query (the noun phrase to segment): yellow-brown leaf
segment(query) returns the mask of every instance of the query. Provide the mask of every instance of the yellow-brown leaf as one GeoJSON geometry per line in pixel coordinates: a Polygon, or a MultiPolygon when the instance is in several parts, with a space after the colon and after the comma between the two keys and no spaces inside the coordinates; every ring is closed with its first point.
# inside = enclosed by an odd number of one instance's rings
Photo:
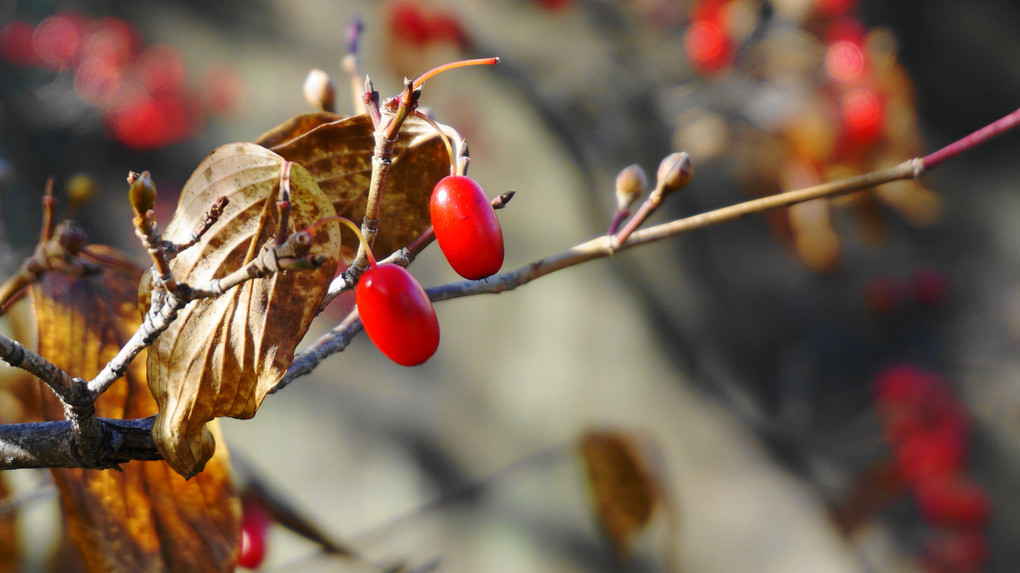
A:
{"type": "MultiPolygon", "coordinates": [[[[0,512],[0,573],[13,573],[19,570],[20,547],[19,543],[16,511],[0,512]]],[[[6,480],[0,474],[0,503],[10,501],[10,494],[6,480]]]]}
{"type": "MultiPolygon", "coordinates": [[[[148,382],[160,409],[152,432],[158,447],[173,468],[188,478],[200,471],[215,449],[215,439],[204,427],[208,421],[221,416],[248,418],[254,415],[268,391],[279,381],[292,361],[294,350],[314,319],[339,260],[339,227],[335,222],[319,227],[312,238],[312,252],[326,256],[326,263],[317,269],[275,273],[268,277],[246,282],[219,297],[194,301],[181,310],[176,321],[149,347],[148,382]]],[[[198,227],[209,206],[222,196],[230,199],[220,218],[194,246],[178,255],[170,264],[176,280],[197,284],[223,277],[243,265],[253,242],[256,251],[276,235],[279,217],[276,205],[280,174],[285,161],[278,154],[249,142],[219,147],[201,163],[183,189],[177,209],[163,236],[170,241],[185,242],[198,227]]],[[[295,164],[291,168],[290,229],[299,231],[320,220],[334,215],[334,208],[305,169],[295,164]]]]}
{"type": "Polygon", "coordinates": [[[611,543],[617,555],[625,559],[630,555],[634,537],[649,525],[657,507],[661,504],[661,492],[646,463],[633,443],[626,437],[618,433],[593,431],[585,434],[580,441],[579,449],[587,474],[591,496],[600,525],[611,543]]]}
{"type": "Polygon", "coordinates": [[[270,149],[286,143],[301,135],[319,126],[344,119],[342,116],[328,112],[312,112],[296,116],[257,137],[254,143],[270,149]]]}
{"type": "MultiPolygon", "coordinates": [[[[429,202],[435,184],[450,173],[450,157],[442,138],[431,125],[415,117],[409,117],[404,123],[395,142],[392,162],[380,206],[380,231],[375,239],[374,252],[380,258],[408,244],[430,227],[429,202]]],[[[285,158],[306,167],[335,206],[337,214],[357,222],[364,218],[372,169],[372,157],[375,145],[374,127],[368,115],[360,115],[349,118],[322,124],[281,143],[274,142],[285,140],[287,136],[263,137],[261,142],[285,158]]],[[[344,229],[345,258],[351,259],[358,246],[357,240],[344,229]]],[[[300,132],[300,128],[287,128],[285,124],[272,131],[293,135],[300,132]]],[[[460,138],[452,128],[442,127],[455,144],[460,138]]],[[[299,116],[290,122],[299,123],[306,129],[310,122],[300,123],[299,116]]]]}
{"type": "MultiPolygon", "coordinates": [[[[71,539],[80,550],[89,571],[122,572],[155,571],[204,572],[232,571],[236,559],[240,522],[240,504],[232,483],[229,460],[225,447],[220,449],[200,476],[187,482],[164,462],[132,462],[123,466],[123,472],[74,469],[53,469],[71,539]]],[[[126,275],[109,268],[97,276],[72,277],[50,272],[30,289],[38,328],[40,353],[74,375],[92,378],[132,334],[140,322],[135,303],[138,274],[126,275]]],[[[95,404],[98,416],[121,418],[145,417],[156,413],[156,405],[146,384],[144,355],[134,360],[124,378],[116,382],[95,404]]],[[[44,389],[44,413],[48,419],[63,419],[63,411],[57,398],[44,389]]],[[[112,249],[92,245],[91,250],[126,263],[127,259],[112,249]]]]}

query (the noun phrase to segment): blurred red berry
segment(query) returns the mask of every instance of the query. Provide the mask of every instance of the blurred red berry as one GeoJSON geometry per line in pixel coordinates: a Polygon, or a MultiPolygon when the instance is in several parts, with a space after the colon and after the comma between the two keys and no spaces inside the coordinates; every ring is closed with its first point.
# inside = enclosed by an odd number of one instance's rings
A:
{"type": "Polygon", "coordinates": [[[554,12],[564,10],[572,5],[572,0],[536,0],[536,2],[542,9],[554,12]]]}
{"type": "Polygon", "coordinates": [[[119,67],[105,59],[87,59],[75,71],[74,85],[76,91],[83,100],[94,105],[103,106],[117,94],[121,85],[122,74],[119,67]]]}
{"type": "Polygon", "coordinates": [[[38,63],[38,59],[33,46],[34,27],[25,22],[14,21],[4,25],[0,32],[0,54],[7,63],[19,66],[26,66],[38,63]]]}
{"type": "Polygon", "coordinates": [[[431,26],[431,36],[434,41],[444,41],[455,45],[463,49],[470,45],[470,40],[467,33],[457,18],[448,14],[438,14],[432,19],[431,26]]]}
{"type": "Polygon", "coordinates": [[[921,514],[927,521],[944,525],[962,527],[977,527],[986,525],[991,515],[991,505],[987,494],[984,489],[969,479],[959,476],[947,476],[922,481],[916,485],[915,500],[921,514]]]}
{"type": "Polygon", "coordinates": [[[185,83],[184,65],[180,57],[175,50],[167,46],[151,46],[139,55],[136,65],[137,72],[144,86],[153,94],[171,94],[184,91],[185,83]]]}
{"type": "Polygon", "coordinates": [[[938,391],[939,381],[935,375],[917,366],[907,363],[899,363],[887,367],[880,371],[876,377],[872,387],[878,407],[890,407],[914,406],[927,400],[938,391]]]}
{"type": "Polygon", "coordinates": [[[961,471],[965,467],[967,444],[967,431],[953,424],[941,424],[931,428],[925,428],[905,436],[895,448],[897,465],[904,476],[911,483],[918,484],[931,479],[941,479],[961,471]]]}
{"type": "Polygon", "coordinates": [[[69,68],[75,61],[75,57],[81,47],[83,36],[83,19],[76,15],[64,12],[53,15],[46,19],[36,27],[33,36],[33,47],[42,64],[49,68],[56,70],[69,68]]]}
{"type": "Polygon", "coordinates": [[[815,6],[818,13],[825,16],[838,16],[843,15],[852,10],[856,7],[857,0],[815,0],[815,6]]]}
{"type": "Polygon", "coordinates": [[[720,71],[729,65],[734,55],[734,49],[731,41],[719,22],[707,19],[700,19],[693,21],[685,33],[684,44],[688,58],[697,71],[704,75],[710,75],[720,71]]]}
{"type": "Polygon", "coordinates": [[[925,544],[921,561],[924,569],[930,573],[977,573],[984,570],[989,557],[989,549],[987,540],[984,532],[975,530],[962,529],[956,530],[939,531],[930,536],[925,544]]]}
{"type": "Polygon", "coordinates": [[[423,47],[433,39],[433,32],[429,16],[414,2],[406,2],[396,2],[390,6],[389,17],[389,30],[396,37],[416,47],[423,47]]]}
{"type": "Polygon", "coordinates": [[[840,40],[830,45],[827,49],[825,59],[826,71],[833,80],[840,83],[848,83],[860,80],[864,75],[866,68],[866,59],[860,44],[847,40],[840,40]]]}
{"type": "Polygon", "coordinates": [[[114,69],[121,70],[134,60],[140,43],[139,35],[134,28],[126,22],[117,18],[107,17],[90,23],[86,28],[85,35],[79,55],[81,65],[92,63],[100,63],[114,69]]]}
{"type": "Polygon", "coordinates": [[[271,519],[263,507],[258,503],[251,502],[244,504],[241,528],[241,537],[237,565],[244,568],[253,570],[259,568],[264,560],[267,549],[267,537],[271,519]]]}
{"type": "Polygon", "coordinates": [[[156,96],[143,92],[137,92],[112,108],[108,120],[108,124],[114,138],[126,146],[139,150],[156,148],[181,141],[193,132],[195,128],[194,117],[189,108],[181,98],[175,95],[166,95],[156,96]]]}
{"type": "Polygon", "coordinates": [[[866,145],[875,142],[884,131],[885,117],[885,104],[876,92],[868,88],[861,87],[855,89],[843,95],[840,107],[843,130],[850,140],[859,145],[866,145]]]}

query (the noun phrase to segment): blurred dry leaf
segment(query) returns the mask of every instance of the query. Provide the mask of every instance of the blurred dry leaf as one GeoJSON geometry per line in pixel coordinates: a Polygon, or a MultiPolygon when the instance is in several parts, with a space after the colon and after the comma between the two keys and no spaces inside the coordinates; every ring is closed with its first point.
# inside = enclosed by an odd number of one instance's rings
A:
{"type": "MultiPolygon", "coordinates": [[[[199,472],[215,450],[215,441],[204,425],[220,415],[246,419],[254,416],[266,394],[277,383],[291,363],[295,349],[317,312],[339,260],[339,224],[332,223],[319,227],[312,236],[312,253],[326,256],[326,263],[316,269],[276,273],[266,278],[248,281],[219,297],[195,301],[181,310],[176,321],[150,346],[148,361],[149,385],[160,407],[153,434],[158,447],[173,468],[188,478],[199,472]]],[[[184,242],[198,229],[208,208],[221,196],[230,200],[219,219],[194,246],[179,254],[170,265],[176,280],[197,284],[222,277],[243,266],[251,244],[257,249],[275,238],[280,217],[276,205],[281,170],[285,162],[279,155],[253,143],[236,143],[217,148],[198,167],[182,190],[178,207],[163,236],[169,241],[184,242]]],[[[291,168],[290,229],[297,232],[324,218],[334,215],[333,207],[306,170],[296,164],[291,168]]]]}
{"type": "MultiPolygon", "coordinates": [[[[53,469],[70,535],[91,571],[135,572],[140,571],[232,571],[236,559],[240,522],[240,505],[233,486],[228,455],[223,447],[198,478],[187,482],[164,462],[132,462],[123,466],[123,472],[74,469],[53,469]]],[[[49,272],[30,289],[39,335],[39,352],[72,374],[91,378],[112,358],[140,324],[135,302],[139,270],[129,275],[109,268],[98,276],[76,277],[49,272]]],[[[123,380],[117,382],[95,403],[98,416],[127,419],[155,415],[157,406],[146,385],[144,356],[133,361],[123,380]]],[[[61,404],[54,395],[44,389],[44,416],[49,419],[64,419],[61,404]]],[[[91,245],[90,250],[126,265],[131,262],[112,248],[91,245]]]]}
{"type": "Polygon", "coordinates": [[[662,503],[662,492],[650,469],[632,440],[619,433],[590,431],[581,438],[579,449],[587,474],[591,495],[600,524],[618,556],[624,560],[630,556],[634,537],[650,524],[656,510],[662,503]]]}
{"type": "MultiPolygon", "coordinates": [[[[31,374],[19,368],[1,368],[0,373],[0,423],[8,424],[41,421],[41,413],[39,383],[31,374]]],[[[32,314],[28,305],[12,304],[0,318],[0,330],[15,340],[28,341],[33,340],[32,314]]]]}
{"type": "MultiPolygon", "coordinates": [[[[19,563],[21,555],[18,536],[17,517],[17,511],[0,513],[0,573],[12,573],[19,570],[19,563]]],[[[9,501],[11,498],[5,477],[0,475],[0,503],[9,501]]]]}
{"type": "MultiPolygon", "coordinates": [[[[276,143],[294,135],[321,119],[324,114],[308,114],[294,119],[260,137],[259,143],[308,169],[335,207],[337,214],[357,222],[364,218],[372,169],[372,157],[375,145],[374,128],[369,116],[361,115],[320,125],[282,143],[276,143]]],[[[442,138],[434,128],[420,118],[410,117],[404,122],[394,147],[393,158],[380,208],[380,231],[374,243],[374,253],[381,258],[408,244],[430,227],[429,202],[435,184],[450,173],[450,157],[442,138]]],[[[344,255],[349,261],[354,255],[359,242],[344,228],[344,255]]],[[[455,145],[461,138],[451,127],[441,126],[455,145]]]]}

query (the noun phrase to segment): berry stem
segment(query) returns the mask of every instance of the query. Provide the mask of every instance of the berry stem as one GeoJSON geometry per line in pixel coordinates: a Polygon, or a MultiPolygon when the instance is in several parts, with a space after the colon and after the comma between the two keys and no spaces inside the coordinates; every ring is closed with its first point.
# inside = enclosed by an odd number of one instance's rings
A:
{"type": "Polygon", "coordinates": [[[302,231],[310,235],[314,232],[317,228],[327,223],[335,221],[342,223],[355,233],[361,244],[361,247],[365,249],[369,265],[373,267],[377,265],[376,259],[366,239],[357,225],[347,218],[340,216],[331,216],[319,220],[302,231]]]}
{"type": "Polygon", "coordinates": [[[424,121],[434,128],[440,136],[446,148],[450,160],[451,170],[451,175],[456,174],[456,158],[453,146],[448,136],[443,130],[439,124],[427,115],[414,110],[413,115],[418,118],[424,121]]]}
{"type": "Polygon", "coordinates": [[[418,78],[413,83],[413,87],[416,89],[422,86],[424,82],[438,74],[448,70],[462,67],[478,65],[494,65],[500,62],[499,57],[485,58],[462,60],[441,65],[430,70],[418,78]]]}

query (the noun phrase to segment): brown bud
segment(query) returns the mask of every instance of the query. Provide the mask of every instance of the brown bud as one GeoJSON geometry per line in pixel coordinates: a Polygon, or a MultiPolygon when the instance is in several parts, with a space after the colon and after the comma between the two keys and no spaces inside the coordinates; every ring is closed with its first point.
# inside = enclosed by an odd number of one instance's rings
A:
{"type": "Polygon", "coordinates": [[[95,196],[97,188],[95,180],[87,174],[79,173],[72,176],[66,183],[66,190],[68,198],[70,204],[74,206],[80,205],[88,202],[95,196]]]}
{"type": "Polygon", "coordinates": [[[678,152],[669,155],[662,160],[657,171],[658,186],[662,191],[663,195],[676,191],[688,185],[693,176],[693,167],[688,152],[678,152]]]}
{"type": "Polygon", "coordinates": [[[58,225],[54,231],[54,236],[57,240],[60,246],[68,253],[72,255],[77,255],[88,244],[88,235],[85,229],[73,221],[65,220],[58,225]]]}
{"type": "Polygon", "coordinates": [[[629,210],[640,198],[647,190],[648,181],[644,170],[638,164],[633,164],[621,170],[617,175],[615,188],[618,210],[629,210]]]}
{"type": "Polygon", "coordinates": [[[331,112],[335,112],[335,103],[336,89],[333,81],[327,73],[320,69],[313,69],[308,73],[303,87],[306,100],[314,107],[323,111],[331,112]]]}
{"type": "Polygon", "coordinates": [[[155,185],[148,171],[145,171],[140,174],[132,172],[128,178],[130,184],[129,193],[129,199],[138,217],[143,219],[146,212],[154,208],[157,193],[155,185]]]}

